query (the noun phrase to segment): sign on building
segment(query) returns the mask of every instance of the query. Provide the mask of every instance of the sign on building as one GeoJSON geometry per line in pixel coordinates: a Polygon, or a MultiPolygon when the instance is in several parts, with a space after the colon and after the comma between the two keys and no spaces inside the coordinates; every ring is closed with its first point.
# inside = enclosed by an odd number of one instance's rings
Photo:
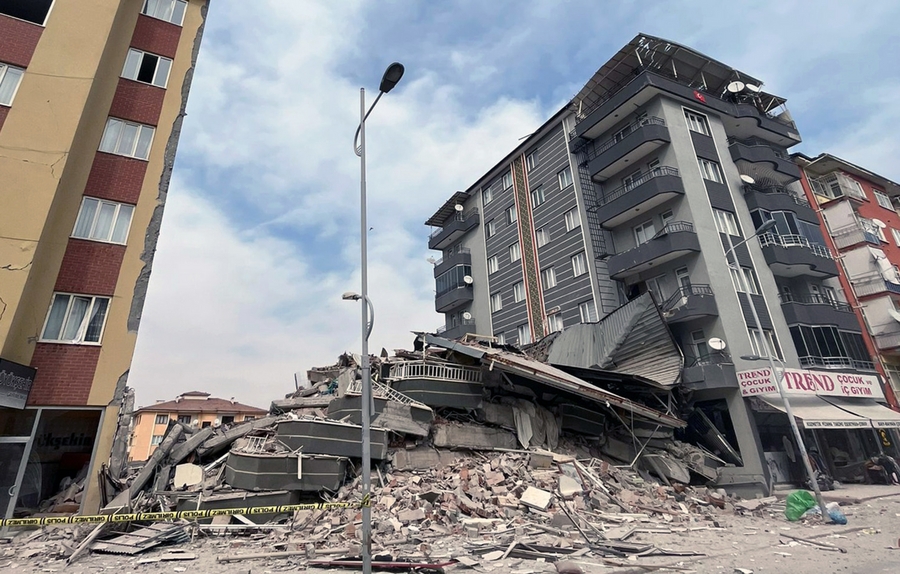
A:
{"type": "MultiPolygon", "coordinates": [[[[868,398],[883,401],[885,398],[879,378],[875,375],[850,374],[787,368],[784,373],[783,384],[785,393],[789,395],[814,395],[868,398]]],[[[770,368],[753,369],[736,373],[742,396],[750,396],[772,394],[779,394],[770,368]]]]}
{"type": "Polygon", "coordinates": [[[35,378],[36,369],[0,358],[0,407],[7,407],[19,409],[24,409],[35,378]]]}

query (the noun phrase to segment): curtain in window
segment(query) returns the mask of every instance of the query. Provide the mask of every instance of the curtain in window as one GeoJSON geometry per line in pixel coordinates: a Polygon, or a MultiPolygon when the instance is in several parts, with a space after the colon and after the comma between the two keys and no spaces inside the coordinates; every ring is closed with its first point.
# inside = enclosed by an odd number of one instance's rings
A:
{"type": "Polygon", "coordinates": [[[56,295],[53,301],[47,322],[43,335],[43,339],[54,340],[58,339],[65,317],[66,310],[69,302],[69,295],[56,295]]]}
{"type": "Polygon", "coordinates": [[[116,205],[104,202],[100,206],[99,213],[97,217],[91,237],[93,239],[97,239],[105,241],[108,240],[113,223],[113,219],[115,215],[116,205]]]}
{"type": "Polygon", "coordinates": [[[89,324],[84,336],[84,341],[91,342],[99,342],[102,328],[107,310],[108,304],[108,300],[99,298],[94,301],[89,324]]]}
{"type": "Polygon", "coordinates": [[[134,208],[133,206],[125,205],[120,205],[118,215],[112,235],[111,241],[118,243],[125,243],[127,238],[127,234],[134,208]]]}
{"type": "Polygon", "coordinates": [[[82,204],[81,210],[78,216],[73,234],[75,237],[89,238],[92,225],[99,202],[97,199],[85,198],[82,204]]]}
{"type": "Polygon", "coordinates": [[[66,320],[63,333],[60,340],[79,340],[82,332],[82,327],[90,306],[91,299],[83,297],[73,297],[66,320]]]}

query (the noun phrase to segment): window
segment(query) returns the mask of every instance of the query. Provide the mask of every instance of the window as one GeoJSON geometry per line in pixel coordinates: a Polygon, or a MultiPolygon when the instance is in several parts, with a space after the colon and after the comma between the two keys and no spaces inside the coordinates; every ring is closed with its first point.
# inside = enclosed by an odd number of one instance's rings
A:
{"type": "Polygon", "coordinates": [[[14,97],[25,70],[0,63],[0,105],[11,106],[14,97]]]}
{"type": "Polygon", "coordinates": [[[153,435],[151,439],[151,446],[157,446],[161,444],[163,440],[163,435],[153,435]]]}
{"type": "Polygon", "coordinates": [[[43,331],[42,340],[72,343],[99,343],[102,334],[110,298],[55,293],[43,331]]]}
{"type": "Polygon", "coordinates": [[[13,0],[11,1],[0,1],[0,14],[5,14],[9,16],[43,26],[54,0],[13,0]]]}
{"type": "Polygon", "coordinates": [[[205,429],[211,426],[211,421],[205,421],[201,423],[201,428],[205,429]]]}
{"type": "Polygon", "coordinates": [[[517,329],[518,344],[521,346],[522,345],[530,344],[532,342],[531,335],[530,326],[526,323],[527,324],[520,325],[517,329]]]}
{"type": "Polygon", "coordinates": [[[760,295],[760,290],[757,279],[753,269],[748,267],[741,267],[739,270],[729,266],[731,273],[733,283],[737,292],[747,292],[748,288],[750,293],[760,295]]]}
{"type": "Polygon", "coordinates": [[[101,200],[84,196],[76,222],[72,237],[114,243],[125,244],[133,214],[134,206],[101,200]]]}
{"type": "Polygon", "coordinates": [[[567,167],[558,173],[558,178],[560,189],[563,189],[573,184],[573,180],[571,170],[571,168],[567,166],[567,167]]]}
{"type": "Polygon", "coordinates": [[[891,227],[891,230],[895,243],[899,248],[900,246],[900,230],[895,229],[891,227]]]}
{"type": "Polygon", "coordinates": [[[504,190],[511,188],[513,185],[512,173],[508,172],[502,175],[502,186],[504,190]]]}
{"type": "Polygon", "coordinates": [[[172,23],[180,26],[182,24],[187,2],[186,0],[145,0],[141,13],[146,15],[172,23]]]}
{"type": "Polygon", "coordinates": [[[525,298],[525,289],[524,282],[517,282],[513,287],[514,302],[522,302],[525,298]]]}
{"type": "Polygon", "coordinates": [[[691,337],[690,344],[696,359],[702,360],[708,358],[709,354],[709,349],[704,332],[702,330],[699,330],[691,332],[690,337],[691,337]]]}
{"type": "Polygon", "coordinates": [[[533,207],[536,207],[540,205],[545,202],[545,197],[544,192],[542,186],[539,186],[531,192],[532,202],[533,207]]]}
{"type": "Polygon", "coordinates": [[[872,190],[878,204],[882,207],[889,210],[893,211],[893,207],[889,196],[882,192],[877,190],[872,190]]]}
{"type": "Polygon", "coordinates": [[[502,310],[502,297],[499,292],[491,295],[490,304],[492,313],[502,310]]]}
{"type": "Polygon", "coordinates": [[[109,118],[100,145],[100,151],[146,160],[149,155],[150,147],[154,133],[154,127],[128,122],[113,118],[109,118]]]}
{"type": "Polygon", "coordinates": [[[587,273],[586,257],[584,252],[580,252],[572,257],[571,259],[573,270],[573,275],[577,277],[586,273],[587,273]]]}
{"type": "Polygon", "coordinates": [[[489,186],[482,189],[482,198],[485,205],[489,204],[493,199],[492,189],[489,186]]]}
{"type": "Polygon", "coordinates": [[[598,321],[596,307],[593,300],[589,300],[580,304],[579,307],[580,318],[582,323],[593,323],[598,321]]]}
{"type": "Polygon", "coordinates": [[[740,233],[734,214],[728,211],[713,209],[713,212],[717,230],[721,233],[724,233],[735,236],[740,236],[740,233]]]}
{"type": "Polygon", "coordinates": [[[689,130],[708,136],[710,136],[710,131],[706,117],[695,112],[684,110],[685,116],[689,130]]]}
{"type": "Polygon", "coordinates": [[[159,56],[131,48],[128,53],[122,75],[124,78],[154,85],[162,88],[166,87],[168,78],[172,63],[171,59],[159,56]]]}
{"type": "Polygon", "coordinates": [[[672,210],[668,210],[660,214],[660,219],[663,230],[668,223],[674,219],[674,214],[672,210]]]}
{"type": "Polygon", "coordinates": [[[224,424],[233,424],[234,422],[235,416],[233,415],[223,415],[221,418],[221,423],[224,424]]]}
{"type": "Polygon", "coordinates": [[[191,424],[192,419],[191,415],[178,415],[177,420],[178,423],[187,424],[191,424]]]}
{"type": "Polygon", "coordinates": [[[494,335],[496,339],[496,342],[501,345],[505,345],[506,344],[505,333],[501,332],[494,335]]]}
{"type": "Polygon", "coordinates": [[[575,208],[565,213],[565,223],[567,232],[571,231],[576,228],[580,227],[580,216],[576,208],[575,208]]]}
{"type": "Polygon", "coordinates": [[[491,219],[493,220],[488,221],[486,225],[486,237],[489,238],[495,235],[496,231],[496,225],[495,220],[491,219]]]}
{"type": "Polygon", "coordinates": [[[656,233],[654,225],[652,221],[647,221],[633,228],[636,245],[640,245],[652,239],[656,233]]]}
{"type": "Polygon", "coordinates": [[[710,180],[719,183],[724,183],[724,181],[720,167],[718,163],[702,158],[698,158],[701,174],[704,179],[710,180]]]}
{"type": "Polygon", "coordinates": [[[506,211],[506,216],[508,224],[512,224],[517,222],[517,215],[516,206],[512,204],[506,211]]]}
{"type": "Polygon", "coordinates": [[[552,315],[548,316],[548,325],[550,333],[562,331],[564,328],[564,324],[562,314],[557,313],[552,315]]]}
{"type": "Polygon", "coordinates": [[[665,300],[663,296],[663,287],[662,287],[665,276],[665,274],[645,280],[645,283],[648,291],[652,293],[655,298],[657,303],[661,303],[665,300]]]}
{"type": "Polygon", "coordinates": [[[551,289],[557,285],[554,267],[549,267],[541,271],[541,279],[543,287],[545,291],[551,289]]]}
{"type": "Polygon", "coordinates": [[[471,286],[466,280],[467,277],[471,277],[471,265],[457,265],[440,275],[435,279],[436,291],[436,295],[439,296],[459,288],[467,288],[471,286]]]}
{"type": "Polygon", "coordinates": [[[496,255],[488,258],[488,273],[491,274],[497,272],[499,269],[499,259],[496,255]]]}
{"type": "Polygon", "coordinates": [[[536,150],[526,156],[526,168],[529,172],[538,165],[538,155],[536,150]]]}
{"type": "Polygon", "coordinates": [[[632,174],[623,178],[622,183],[623,183],[622,187],[627,191],[628,191],[641,184],[644,183],[644,174],[639,170],[632,174]]]}
{"type": "Polygon", "coordinates": [[[750,338],[751,347],[754,354],[763,357],[769,356],[771,350],[775,358],[783,359],[781,352],[775,340],[773,331],[765,330],[761,331],[753,328],[748,328],[748,334],[750,338]],[[763,341],[765,338],[765,344],[763,341]]]}
{"type": "Polygon", "coordinates": [[[155,418],[155,425],[159,425],[168,424],[169,420],[169,419],[168,415],[164,414],[157,414],[155,418]]]}
{"type": "Polygon", "coordinates": [[[537,244],[538,248],[543,246],[550,242],[550,236],[548,231],[544,228],[540,228],[535,231],[537,244]]]}
{"type": "Polygon", "coordinates": [[[521,254],[520,245],[518,241],[509,246],[509,251],[510,261],[513,262],[517,261],[521,259],[521,254]]]}

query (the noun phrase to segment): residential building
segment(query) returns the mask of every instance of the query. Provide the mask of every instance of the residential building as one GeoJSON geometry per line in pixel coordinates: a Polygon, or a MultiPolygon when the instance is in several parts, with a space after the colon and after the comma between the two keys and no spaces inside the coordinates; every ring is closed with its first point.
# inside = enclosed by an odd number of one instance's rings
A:
{"type": "MultiPolygon", "coordinates": [[[[790,391],[810,394],[793,409],[814,428],[816,412],[833,415],[826,425],[843,428],[842,410],[817,395],[828,392],[797,384],[795,377],[834,382],[835,377],[856,381],[871,397],[883,399],[881,385],[854,313],[839,290],[838,267],[820,231],[817,215],[800,188],[801,173],[786,151],[802,140],[782,97],[762,91],[762,81],[675,42],[640,34],[602,66],[575,97],[466,190],[454,193],[426,223],[434,228],[428,246],[444,253],[435,267],[437,311],[445,314],[444,337],[456,337],[469,333],[492,336],[499,342],[525,344],[577,323],[594,322],[642,293],[651,292],[686,360],[679,387],[690,394],[680,414],[702,413],[739,455],[722,471],[718,484],[738,492],[769,492],[772,482],[785,479],[772,469],[788,467],[796,475],[784,438],[791,433],[766,362],[742,357],[775,355],[790,391]],[[776,226],[757,238],[754,231],[771,218],[776,226]],[[799,351],[793,333],[811,340],[799,351]]],[[[824,438],[809,430],[807,440],[827,451],[824,438]]]]}
{"type": "Polygon", "coordinates": [[[74,477],[86,470],[87,482],[81,511],[92,513],[100,506],[98,470],[109,459],[139,325],[165,201],[209,0],[94,0],[31,0],[0,2],[0,216],[0,459],[5,467],[0,474],[0,517],[10,516],[16,506],[33,509],[39,501],[55,493],[64,477],[74,477]]]}
{"type": "Polygon", "coordinates": [[[900,190],[900,184],[830,154],[821,154],[814,158],[795,153],[794,158],[803,171],[802,184],[807,197],[818,208],[826,238],[834,252],[840,254],[841,285],[865,329],[867,354],[876,359],[875,366],[891,385],[887,390],[892,403],[896,404],[896,397],[900,390],[900,270],[900,217],[896,208],[900,190]]]}
{"type": "Polygon", "coordinates": [[[128,460],[141,461],[147,460],[156,448],[162,442],[171,421],[199,429],[243,422],[267,415],[267,410],[236,402],[232,399],[211,398],[210,393],[191,391],[182,394],[172,401],[159,401],[155,404],[140,408],[135,412],[133,426],[129,442],[128,460]]]}

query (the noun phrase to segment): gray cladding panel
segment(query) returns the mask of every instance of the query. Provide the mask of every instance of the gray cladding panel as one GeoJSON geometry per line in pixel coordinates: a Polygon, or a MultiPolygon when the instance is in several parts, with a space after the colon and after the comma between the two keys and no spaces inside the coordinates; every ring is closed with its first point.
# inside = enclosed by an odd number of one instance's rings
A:
{"type": "Polygon", "coordinates": [[[713,138],[690,130],[690,134],[697,156],[706,159],[719,163],[719,156],[716,150],[715,142],[713,138]]]}
{"type": "Polygon", "coordinates": [[[714,208],[729,211],[735,214],[735,205],[727,186],[710,180],[704,180],[711,206],[714,208]]]}
{"type": "MultiPolygon", "coordinates": [[[[773,329],[772,321],[765,304],[764,298],[760,295],[750,295],[754,302],[760,321],[762,329],[767,330],[773,329]]],[[[747,294],[745,293],[738,293],[741,304],[742,311],[746,322],[749,327],[755,327],[755,323],[747,294]]]]}

